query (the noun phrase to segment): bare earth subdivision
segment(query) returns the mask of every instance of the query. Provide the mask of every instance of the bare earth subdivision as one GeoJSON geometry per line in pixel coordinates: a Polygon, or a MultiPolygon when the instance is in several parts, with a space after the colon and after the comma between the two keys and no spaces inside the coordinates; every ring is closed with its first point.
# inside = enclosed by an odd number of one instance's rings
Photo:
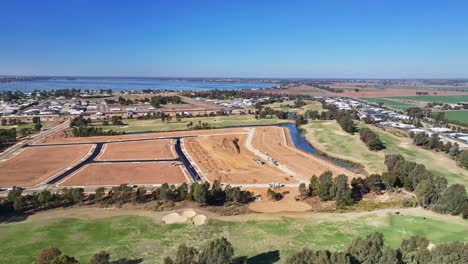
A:
{"type": "Polygon", "coordinates": [[[94,188],[98,186],[114,186],[127,183],[149,186],[158,186],[164,183],[175,184],[189,183],[195,181],[207,181],[211,183],[217,180],[224,184],[239,185],[248,188],[268,188],[272,183],[281,184],[287,187],[296,187],[302,182],[307,182],[312,175],[318,175],[328,170],[332,171],[334,175],[345,174],[354,178],[354,173],[318,157],[295,148],[287,128],[273,126],[261,127],[234,128],[209,130],[151,133],[102,137],[68,138],[51,136],[34,145],[25,146],[17,155],[0,163],[0,186],[5,187],[16,186],[32,188],[51,187],[70,187],[74,186],[94,188]]]}

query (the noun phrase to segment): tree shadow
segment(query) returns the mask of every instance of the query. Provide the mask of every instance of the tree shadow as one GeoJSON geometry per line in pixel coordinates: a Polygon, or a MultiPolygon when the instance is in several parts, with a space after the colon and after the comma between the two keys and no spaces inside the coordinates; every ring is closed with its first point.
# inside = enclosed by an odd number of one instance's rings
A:
{"type": "Polygon", "coordinates": [[[240,257],[236,258],[235,263],[238,264],[246,264],[244,263],[251,264],[273,264],[279,261],[280,259],[280,253],[277,249],[273,251],[265,252],[249,258],[245,257],[240,257]]]}
{"type": "Polygon", "coordinates": [[[129,259],[123,258],[125,259],[121,259],[114,261],[112,261],[111,264],[138,264],[143,262],[143,259],[142,258],[136,259],[129,259]]]}
{"type": "Polygon", "coordinates": [[[33,213],[9,213],[5,214],[1,214],[0,217],[0,223],[11,223],[20,222],[25,220],[33,213]]]}

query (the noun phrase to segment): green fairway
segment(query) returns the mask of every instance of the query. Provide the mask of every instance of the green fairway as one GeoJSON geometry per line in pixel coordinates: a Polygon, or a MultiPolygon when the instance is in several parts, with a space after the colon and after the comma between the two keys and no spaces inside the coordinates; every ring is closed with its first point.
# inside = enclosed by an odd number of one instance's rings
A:
{"type": "Polygon", "coordinates": [[[240,221],[211,221],[202,227],[183,224],[164,225],[153,223],[152,219],[141,216],[122,216],[93,220],[70,219],[54,220],[38,220],[0,225],[0,235],[3,241],[0,251],[3,263],[29,264],[33,262],[36,254],[40,249],[47,247],[59,247],[64,253],[75,257],[82,263],[88,263],[91,255],[101,250],[109,251],[113,260],[124,258],[142,259],[147,263],[161,263],[164,256],[174,254],[178,245],[184,243],[198,248],[210,240],[224,236],[234,245],[236,256],[251,256],[278,249],[281,255],[280,263],[284,263],[285,257],[305,247],[312,247],[318,249],[342,250],[354,239],[378,230],[384,234],[387,245],[397,248],[402,240],[413,235],[424,235],[434,244],[456,240],[467,241],[468,222],[461,220],[440,220],[406,215],[402,216],[380,213],[346,219],[338,215],[327,220],[282,218],[284,220],[240,221]]]}
{"type": "Polygon", "coordinates": [[[209,123],[212,128],[218,128],[234,126],[257,125],[269,125],[285,123],[289,121],[275,118],[261,119],[255,119],[255,116],[251,115],[233,115],[231,116],[224,116],[192,118],[183,118],[179,123],[174,118],[169,122],[162,122],[161,119],[144,120],[128,119],[124,119],[124,126],[115,126],[111,125],[107,126],[103,126],[103,129],[111,129],[115,131],[135,132],[158,131],[188,130],[190,128],[186,125],[191,121],[195,127],[199,121],[209,123]]]}
{"type": "Polygon", "coordinates": [[[316,111],[320,111],[322,110],[322,106],[320,102],[316,101],[305,100],[304,102],[308,104],[299,108],[293,108],[285,107],[285,105],[289,105],[294,106],[294,102],[293,100],[289,100],[289,101],[278,102],[266,105],[264,106],[266,107],[270,107],[275,110],[280,110],[290,112],[295,112],[299,114],[304,114],[307,110],[316,111]]]}
{"type": "Polygon", "coordinates": [[[402,96],[390,97],[388,98],[395,99],[410,100],[414,101],[429,102],[448,103],[451,103],[468,102],[468,95],[455,95],[451,96],[402,96]]]}
{"type": "Polygon", "coordinates": [[[386,99],[382,98],[366,97],[361,97],[363,98],[358,98],[368,102],[377,104],[382,103],[384,106],[396,109],[404,110],[411,107],[414,107],[415,105],[408,104],[396,101],[386,99]]]}
{"type": "MultiPolygon", "coordinates": [[[[468,124],[468,110],[463,110],[461,111],[448,111],[444,112],[444,118],[450,121],[458,121],[465,124],[468,124]]],[[[432,115],[434,116],[438,113],[436,112],[432,112],[432,115]]]]}
{"type": "MultiPolygon", "coordinates": [[[[325,152],[331,156],[353,161],[363,164],[369,173],[381,173],[386,170],[384,163],[384,158],[385,154],[401,154],[407,159],[424,165],[435,174],[446,177],[449,183],[461,183],[468,187],[468,171],[457,166],[455,161],[451,159],[442,153],[436,153],[413,145],[411,139],[406,137],[399,137],[372,126],[368,127],[378,134],[380,138],[387,148],[378,152],[368,150],[364,143],[360,139],[358,133],[352,135],[345,132],[340,128],[336,121],[312,121],[302,127],[306,132],[306,139],[311,142],[313,146],[325,152]]],[[[367,125],[359,122],[357,123],[361,128],[367,125]]]]}

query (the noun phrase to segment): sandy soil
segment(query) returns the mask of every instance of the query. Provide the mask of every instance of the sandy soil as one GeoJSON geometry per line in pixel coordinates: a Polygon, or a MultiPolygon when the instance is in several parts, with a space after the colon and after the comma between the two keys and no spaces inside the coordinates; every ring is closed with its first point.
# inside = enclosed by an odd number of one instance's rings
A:
{"type": "Polygon", "coordinates": [[[179,214],[180,213],[171,213],[167,215],[165,215],[162,219],[162,221],[166,224],[183,223],[184,223],[187,221],[187,217],[184,216],[179,214]]]}
{"type": "Polygon", "coordinates": [[[26,187],[33,187],[53,176],[59,173],[69,166],[71,166],[78,162],[88,154],[92,147],[92,145],[77,145],[73,146],[60,146],[32,147],[28,148],[19,154],[10,159],[0,163],[0,186],[5,187],[17,186],[26,187]]]}
{"type": "Polygon", "coordinates": [[[176,158],[175,151],[173,150],[172,139],[159,139],[161,140],[147,141],[127,142],[111,143],[104,145],[104,148],[100,156],[96,159],[101,160],[134,160],[157,159],[167,159],[176,158]]]}
{"type": "Polygon", "coordinates": [[[205,224],[207,217],[205,215],[199,214],[192,218],[192,220],[193,224],[199,226],[197,225],[201,225],[205,224]]]}
{"type": "Polygon", "coordinates": [[[267,188],[245,189],[252,192],[256,196],[260,195],[261,200],[250,203],[248,207],[250,211],[257,212],[267,213],[288,212],[302,212],[310,210],[312,207],[306,203],[300,201],[296,201],[295,198],[299,193],[298,188],[275,188],[273,191],[283,193],[284,197],[279,201],[272,201],[267,198],[267,188]]]}
{"type": "Polygon", "coordinates": [[[62,137],[54,136],[48,137],[37,143],[40,144],[68,143],[83,143],[106,142],[110,142],[126,140],[145,139],[155,139],[169,137],[199,136],[204,136],[220,134],[239,133],[244,133],[247,131],[243,128],[226,128],[224,129],[195,130],[180,131],[166,132],[161,132],[138,134],[121,135],[111,136],[83,137],[62,137]]]}
{"type": "Polygon", "coordinates": [[[87,165],[80,170],[59,183],[58,186],[112,186],[127,183],[142,185],[147,185],[168,183],[171,184],[179,184],[187,181],[180,166],[173,166],[168,162],[152,162],[150,163],[94,163],[87,165]]]}
{"type": "Polygon", "coordinates": [[[268,183],[272,182],[293,183],[293,179],[289,177],[279,170],[267,164],[261,165],[254,161],[259,158],[244,147],[247,135],[242,134],[236,135],[218,136],[198,138],[188,138],[184,139],[184,146],[190,156],[201,170],[203,175],[210,181],[218,180],[224,183],[243,184],[268,183]],[[240,152],[238,152],[233,142],[235,138],[239,139],[240,152]]]}
{"type": "Polygon", "coordinates": [[[351,177],[355,177],[356,174],[313,155],[306,153],[291,146],[292,142],[289,133],[285,133],[285,128],[270,126],[272,127],[257,127],[255,130],[254,138],[252,143],[255,148],[268,155],[280,163],[286,166],[290,169],[302,175],[306,179],[310,178],[314,174],[318,176],[324,172],[330,170],[336,176],[340,174],[344,174],[351,177]]]}

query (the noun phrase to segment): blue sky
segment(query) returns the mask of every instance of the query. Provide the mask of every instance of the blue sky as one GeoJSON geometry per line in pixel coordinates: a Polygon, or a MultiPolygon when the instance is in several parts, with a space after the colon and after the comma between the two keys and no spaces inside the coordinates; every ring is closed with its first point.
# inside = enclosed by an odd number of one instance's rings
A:
{"type": "Polygon", "coordinates": [[[227,0],[193,1],[172,0],[160,1],[119,1],[77,0],[57,1],[16,0],[2,1],[0,20],[0,74],[116,76],[200,76],[235,77],[278,77],[405,78],[468,78],[468,1],[436,0],[320,0],[298,1],[227,0]]]}

